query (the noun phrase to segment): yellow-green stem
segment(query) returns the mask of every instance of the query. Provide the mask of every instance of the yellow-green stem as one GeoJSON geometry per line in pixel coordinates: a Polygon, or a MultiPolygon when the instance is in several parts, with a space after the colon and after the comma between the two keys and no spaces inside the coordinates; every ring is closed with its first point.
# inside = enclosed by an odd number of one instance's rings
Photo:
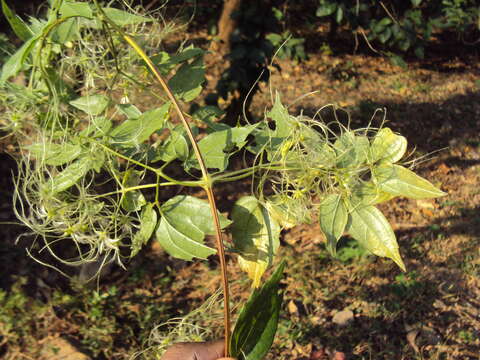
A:
{"type": "Polygon", "coordinates": [[[220,261],[224,299],[224,328],[225,356],[229,357],[229,346],[231,334],[229,296],[229,292],[227,272],[224,248],[220,223],[212,186],[213,184],[204,162],[203,157],[190,127],[183,113],[177,100],[166,83],[155,65],[133,38],[126,34],[113,22],[108,19],[102,11],[96,0],[94,1],[98,9],[105,18],[107,22],[119,32],[127,43],[131,46],[147,65],[154,75],[156,79],[163,89],[172,103],[186,131],[193,148],[197,160],[201,170],[204,184],[203,187],[207,194],[214,222],[216,233],[216,245],[218,254],[220,261]]]}

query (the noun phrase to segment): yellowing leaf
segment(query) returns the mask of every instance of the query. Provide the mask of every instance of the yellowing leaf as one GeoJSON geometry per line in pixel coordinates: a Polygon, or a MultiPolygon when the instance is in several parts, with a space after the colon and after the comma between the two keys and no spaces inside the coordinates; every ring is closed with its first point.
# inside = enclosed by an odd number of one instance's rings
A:
{"type": "Polygon", "coordinates": [[[350,210],[349,217],[349,221],[347,227],[347,232],[364,247],[375,255],[382,257],[387,257],[393,260],[401,269],[405,271],[405,266],[400,255],[395,235],[388,221],[378,209],[373,206],[358,206],[350,210]]]}
{"type": "Polygon", "coordinates": [[[387,161],[393,163],[398,161],[402,158],[406,151],[407,147],[407,142],[406,138],[400,135],[394,134],[391,129],[387,128],[382,128],[377,134],[374,139],[372,143],[371,150],[371,160],[374,162],[380,160],[387,161]]]}
{"type": "Polygon", "coordinates": [[[319,218],[321,230],[323,231],[327,238],[327,248],[332,255],[335,255],[336,251],[337,242],[344,232],[348,219],[348,214],[347,209],[341,195],[337,194],[331,194],[324,199],[320,205],[319,214],[319,218]]]}
{"type": "Polygon", "coordinates": [[[443,196],[447,194],[438,189],[425,179],[417,175],[412,171],[398,165],[386,164],[373,169],[372,172],[380,190],[384,191],[396,196],[404,196],[409,198],[418,199],[431,198],[443,196]]]}
{"type": "Polygon", "coordinates": [[[380,188],[370,181],[368,182],[363,182],[353,188],[352,199],[355,204],[373,205],[385,202],[390,200],[396,196],[386,192],[379,189],[380,188]]]}
{"type": "Polygon", "coordinates": [[[232,228],[233,241],[236,248],[240,253],[239,260],[240,267],[244,270],[253,281],[252,287],[258,288],[260,284],[261,278],[266,269],[272,262],[274,256],[279,246],[279,241],[280,227],[278,223],[260,203],[255,197],[247,196],[239,199],[235,204],[232,211],[232,217],[233,221],[232,228]]]}
{"type": "Polygon", "coordinates": [[[299,223],[298,219],[296,218],[295,213],[291,211],[287,205],[283,203],[279,197],[275,196],[269,198],[265,205],[268,211],[273,218],[279,223],[282,228],[287,229],[293,228],[295,226],[299,223]]]}

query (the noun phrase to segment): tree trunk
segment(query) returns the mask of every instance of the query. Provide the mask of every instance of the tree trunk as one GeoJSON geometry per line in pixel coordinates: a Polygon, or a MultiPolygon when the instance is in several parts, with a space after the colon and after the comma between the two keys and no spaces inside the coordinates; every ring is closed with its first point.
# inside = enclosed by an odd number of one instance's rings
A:
{"type": "Polygon", "coordinates": [[[218,51],[221,55],[225,55],[230,52],[230,48],[231,36],[238,22],[232,16],[234,12],[239,10],[241,2],[241,0],[224,0],[224,3],[221,15],[218,24],[218,37],[219,41],[212,43],[212,50],[218,51]]]}

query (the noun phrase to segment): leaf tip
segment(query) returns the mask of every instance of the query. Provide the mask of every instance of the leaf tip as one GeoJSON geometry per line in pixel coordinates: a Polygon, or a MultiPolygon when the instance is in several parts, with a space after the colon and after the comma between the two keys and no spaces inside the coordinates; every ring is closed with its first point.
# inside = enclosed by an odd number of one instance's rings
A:
{"type": "Polygon", "coordinates": [[[394,259],[395,262],[400,268],[403,272],[406,272],[406,267],[402,259],[399,257],[398,259],[394,259]]]}

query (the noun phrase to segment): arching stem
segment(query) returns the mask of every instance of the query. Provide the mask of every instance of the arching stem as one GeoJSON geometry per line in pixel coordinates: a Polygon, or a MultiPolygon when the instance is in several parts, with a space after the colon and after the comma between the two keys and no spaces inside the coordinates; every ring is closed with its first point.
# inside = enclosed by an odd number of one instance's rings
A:
{"type": "Polygon", "coordinates": [[[98,10],[109,24],[115,29],[143,60],[154,75],[157,81],[163,89],[172,103],[186,131],[193,148],[195,155],[200,167],[202,174],[204,186],[203,187],[207,194],[208,200],[213,217],[216,236],[216,244],[218,255],[220,262],[224,300],[224,328],[225,356],[229,357],[229,346],[231,334],[230,308],[229,301],[229,291],[227,271],[224,248],[220,223],[213,190],[213,183],[207,169],[202,155],[198,145],[190,127],[184,115],[176,98],[163,78],[155,65],[141,47],[137,44],[133,38],[123,32],[123,30],[119,27],[104,14],[101,8],[98,4],[97,0],[94,0],[98,10]]]}

